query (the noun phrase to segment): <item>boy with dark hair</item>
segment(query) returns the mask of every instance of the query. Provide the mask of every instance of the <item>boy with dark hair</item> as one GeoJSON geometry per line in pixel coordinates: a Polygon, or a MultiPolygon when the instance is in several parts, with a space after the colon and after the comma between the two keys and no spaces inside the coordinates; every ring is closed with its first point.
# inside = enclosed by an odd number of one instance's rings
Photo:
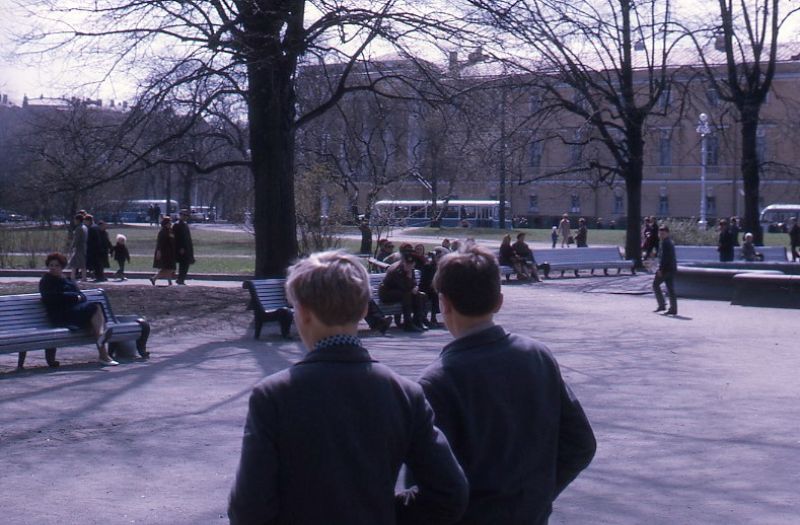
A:
{"type": "Polygon", "coordinates": [[[437,425],[445,433],[469,481],[471,499],[461,524],[527,525],[547,523],[554,500],[593,458],[596,447],[594,435],[581,406],[562,378],[555,359],[544,345],[529,338],[507,333],[492,318],[502,305],[499,268],[494,255],[477,246],[464,252],[446,255],[440,262],[434,282],[445,324],[455,339],[443,349],[439,359],[423,372],[420,382],[435,412],[437,425]]]}
{"type": "Polygon", "coordinates": [[[420,387],[373,360],[357,336],[359,320],[365,315],[370,294],[368,273],[358,259],[342,252],[326,252],[312,255],[290,268],[286,284],[286,296],[294,307],[294,316],[300,336],[309,352],[298,364],[265,378],[252,392],[244,434],[240,466],[231,495],[228,513],[231,524],[282,524],[303,525],[448,524],[457,521],[466,507],[467,483],[443,435],[433,425],[433,414],[420,387]],[[403,463],[415,471],[416,488],[395,494],[395,483],[403,463]]]}

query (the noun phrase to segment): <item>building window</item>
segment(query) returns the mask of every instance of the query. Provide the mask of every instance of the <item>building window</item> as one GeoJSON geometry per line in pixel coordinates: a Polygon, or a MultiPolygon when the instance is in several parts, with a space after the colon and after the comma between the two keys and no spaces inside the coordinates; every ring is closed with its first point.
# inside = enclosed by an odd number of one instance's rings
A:
{"type": "Polygon", "coordinates": [[[757,158],[759,163],[763,163],[767,161],[768,150],[767,147],[766,135],[763,129],[758,129],[756,137],[756,146],[757,158]]]}
{"type": "Polygon", "coordinates": [[[533,142],[530,146],[530,167],[535,168],[539,168],[541,165],[543,148],[542,143],[537,141],[538,142],[533,142]]]}
{"type": "Polygon", "coordinates": [[[719,165],[719,137],[711,135],[713,136],[705,136],[706,144],[706,165],[715,167],[719,165]]]}
{"type": "Polygon", "coordinates": [[[583,149],[583,135],[580,130],[576,130],[573,135],[573,139],[570,145],[570,152],[569,156],[570,166],[576,166],[582,163],[583,149]]]}
{"type": "Polygon", "coordinates": [[[716,200],[716,196],[706,196],[706,212],[707,216],[717,216],[716,200]]]}
{"type": "Polygon", "coordinates": [[[658,214],[663,217],[669,216],[669,201],[668,196],[664,195],[659,196],[659,201],[658,214]]]}
{"type": "Polygon", "coordinates": [[[659,145],[659,166],[672,166],[671,134],[670,130],[662,130],[661,133],[659,145]]]}
{"type": "Polygon", "coordinates": [[[538,213],[539,209],[538,204],[538,195],[534,194],[532,194],[528,196],[528,211],[532,213],[538,213]]]}
{"type": "Polygon", "coordinates": [[[670,106],[671,102],[671,90],[667,85],[662,91],[658,99],[658,104],[659,108],[663,110],[667,110],[670,106]]]}
{"type": "Polygon", "coordinates": [[[538,94],[531,95],[529,99],[529,111],[531,115],[537,114],[541,108],[542,104],[542,98],[541,94],[537,93],[538,94]]]}
{"type": "Polygon", "coordinates": [[[719,107],[719,92],[714,88],[708,88],[706,91],[706,98],[707,102],[710,107],[719,107]]]}
{"type": "Polygon", "coordinates": [[[580,196],[576,194],[572,194],[570,201],[570,212],[578,214],[581,213],[581,207],[580,196]]]}
{"type": "Polygon", "coordinates": [[[625,214],[624,203],[624,199],[623,195],[619,194],[614,194],[613,211],[614,214],[625,214]]]}

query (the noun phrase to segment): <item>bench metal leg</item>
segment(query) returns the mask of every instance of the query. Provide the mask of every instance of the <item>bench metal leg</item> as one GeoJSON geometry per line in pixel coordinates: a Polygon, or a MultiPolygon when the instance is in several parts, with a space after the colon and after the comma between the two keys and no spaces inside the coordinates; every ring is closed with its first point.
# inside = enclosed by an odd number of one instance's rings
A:
{"type": "Polygon", "coordinates": [[[257,313],[256,312],[255,318],[254,337],[256,340],[259,339],[263,325],[264,321],[263,317],[257,313]]]}
{"type": "Polygon", "coordinates": [[[579,270],[574,270],[574,273],[575,277],[579,277],[579,270]]]}
{"type": "Polygon", "coordinates": [[[24,364],[26,359],[27,353],[28,352],[19,352],[18,355],[18,359],[17,368],[20,369],[24,368],[24,364]]]}
{"type": "Polygon", "coordinates": [[[291,325],[293,321],[293,313],[289,309],[285,308],[281,308],[278,312],[278,321],[280,325],[281,334],[283,338],[290,338],[290,331],[291,325]]]}
{"type": "Polygon", "coordinates": [[[137,351],[141,357],[146,359],[150,356],[150,352],[146,348],[151,329],[149,322],[145,318],[140,318],[136,321],[141,327],[141,336],[136,342],[137,351]]]}
{"type": "Polygon", "coordinates": [[[54,368],[58,367],[61,364],[55,359],[56,353],[57,348],[49,348],[45,350],[45,355],[46,361],[49,367],[54,368]]]}
{"type": "MultiPolygon", "coordinates": [[[[607,276],[609,275],[608,270],[608,268],[604,268],[604,275],[607,276]]],[[[618,273],[619,275],[619,271],[618,269],[618,273]]]]}

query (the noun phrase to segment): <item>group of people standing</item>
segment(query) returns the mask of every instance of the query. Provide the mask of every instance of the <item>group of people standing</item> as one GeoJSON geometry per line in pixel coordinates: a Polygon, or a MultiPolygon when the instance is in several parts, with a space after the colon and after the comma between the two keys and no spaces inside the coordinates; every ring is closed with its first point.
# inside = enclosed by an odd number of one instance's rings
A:
{"type": "Polygon", "coordinates": [[[88,275],[91,271],[95,282],[106,282],[105,269],[110,267],[110,255],[119,263],[119,270],[115,277],[125,280],[124,271],[125,263],[130,261],[130,255],[126,246],[126,237],[121,234],[117,235],[115,245],[111,243],[107,229],[107,224],[101,220],[95,223],[94,217],[81,209],[73,218],[72,241],[72,251],[68,266],[70,270],[70,278],[79,279],[83,282],[88,281],[88,275]]]}

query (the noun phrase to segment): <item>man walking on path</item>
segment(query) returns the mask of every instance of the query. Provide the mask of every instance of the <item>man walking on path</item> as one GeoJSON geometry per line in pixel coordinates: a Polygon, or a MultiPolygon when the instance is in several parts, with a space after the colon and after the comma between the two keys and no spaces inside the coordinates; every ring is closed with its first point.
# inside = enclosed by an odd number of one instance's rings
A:
{"type": "Polygon", "coordinates": [[[661,225],[659,229],[660,249],[659,253],[660,263],[652,285],[658,305],[656,312],[666,311],[666,305],[660,284],[665,283],[667,288],[670,304],[669,310],[667,310],[665,315],[677,315],[677,300],[674,288],[674,276],[677,270],[677,263],[674,244],[670,237],[670,233],[669,228],[665,225],[661,225]]]}
{"type": "Polygon", "coordinates": [[[181,209],[179,219],[172,227],[175,242],[176,254],[176,259],[178,266],[178,276],[176,281],[178,285],[185,285],[185,280],[188,273],[189,266],[195,263],[193,252],[193,243],[188,223],[190,214],[188,209],[181,209]]]}
{"type": "Polygon", "coordinates": [[[72,254],[68,265],[71,273],[70,278],[77,281],[80,274],[80,280],[84,283],[87,279],[86,273],[87,271],[87,243],[88,229],[84,224],[84,215],[79,213],[74,216],[75,226],[73,233],[72,248],[72,254]]]}
{"type": "MultiPolygon", "coordinates": [[[[433,284],[439,294],[440,308],[447,328],[456,339],[444,348],[439,358],[423,372],[420,382],[434,411],[437,425],[447,437],[468,479],[470,490],[469,505],[461,523],[472,525],[525,525],[546,524],[555,499],[589,464],[597,450],[593,432],[581,406],[561,376],[557,362],[545,345],[526,337],[508,333],[492,321],[502,305],[499,268],[493,254],[476,245],[462,253],[447,254],[440,262],[433,284]]],[[[417,474],[410,466],[411,477],[417,474]]]]}
{"type": "Polygon", "coordinates": [[[433,424],[433,413],[420,387],[373,360],[357,336],[359,320],[364,316],[371,293],[366,269],[356,257],[339,251],[314,254],[289,268],[286,291],[302,341],[310,351],[300,362],[263,380],[251,393],[239,468],[230,498],[228,514],[231,524],[355,525],[455,523],[467,505],[467,482],[444,436],[433,424]],[[395,483],[403,463],[414,471],[417,487],[395,494],[395,483]]]}

